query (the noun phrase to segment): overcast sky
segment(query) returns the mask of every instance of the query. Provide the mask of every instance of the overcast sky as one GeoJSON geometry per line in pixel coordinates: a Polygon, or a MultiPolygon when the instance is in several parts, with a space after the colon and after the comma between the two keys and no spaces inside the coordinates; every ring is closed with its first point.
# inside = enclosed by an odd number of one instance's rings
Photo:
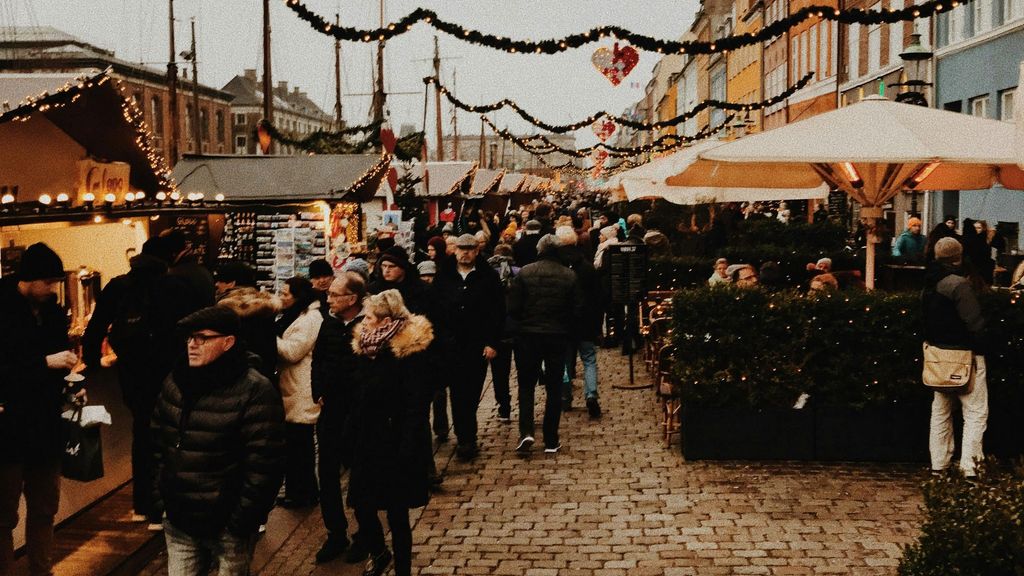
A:
{"type": "MultiPolygon", "coordinates": [[[[641,97],[658,55],[641,52],[641,60],[627,80],[615,88],[593,68],[589,57],[600,46],[611,46],[611,39],[556,55],[511,54],[465,43],[441,33],[440,46],[444,80],[463,101],[477,105],[509,97],[548,123],[568,123],[604,109],[617,114],[641,97]]],[[[697,0],[625,0],[618,2],[555,0],[386,0],[385,21],[395,21],[420,6],[435,10],[443,19],[486,32],[516,38],[539,40],[582,31],[598,25],[615,24],[656,37],[677,39],[688,29],[697,7],[697,0]]],[[[118,57],[164,69],[168,53],[167,0],[0,0],[0,26],[46,25],[61,29],[97,46],[114,50],[118,57]]],[[[245,68],[261,67],[261,0],[175,0],[177,52],[187,49],[190,17],[196,19],[200,82],[220,88],[245,68]]],[[[273,79],[302,89],[329,114],[334,100],[333,39],[314,31],[279,0],[271,0],[273,79]]],[[[402,123],[423,124],[423,77],[429,74],[433,49],[433,28],[423,24],[386,44],[385,83],[396,131],[402,123]]],[[[344,92],[343,105],[347,123],[366,122],[371,98],[357,95],[371,91],[372,44],[342,43],[344,92]]],[[[306,0],[307,6],[329,18],[340,12],[343,25],[371,28],[379,24],[378,0],[306,0]]],[[[509,111],[492,115],[497,124],[522,133],[533,133],[533,127],[509,111]]],[[[479,135],[480,117],[461,112],[458,131],[463,135],[479,135]]],[[[588,130],[578,133],[580,147],[595,141],[588,130]]],[[[450,107],[444,102],[445,133],[451,132],[450,107]]],[[[433,134],[433,108],[428,113],[428,134],[433,134]]]]}

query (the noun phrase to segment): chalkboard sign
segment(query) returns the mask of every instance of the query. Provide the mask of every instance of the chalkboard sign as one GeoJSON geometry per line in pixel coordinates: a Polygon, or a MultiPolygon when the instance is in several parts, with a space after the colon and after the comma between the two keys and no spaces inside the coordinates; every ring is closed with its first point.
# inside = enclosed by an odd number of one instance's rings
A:
{"type": "Polygon", "coordinates": [[[610,276],[612,303],[626,305],[638,302],[646,293],[647,255],[647,246],[643,244],[624,243],[607,247],[609,255],[608,263],[610,276]]]}
{"type": "Polygon", "coordinates": [[[208,259],[207,252],[209,241],[209,232],[208,217],[205,215],[178,215],[173,220],[169,228],[182,232],[193,255],[199,262],[206,263],[208,259]]]}

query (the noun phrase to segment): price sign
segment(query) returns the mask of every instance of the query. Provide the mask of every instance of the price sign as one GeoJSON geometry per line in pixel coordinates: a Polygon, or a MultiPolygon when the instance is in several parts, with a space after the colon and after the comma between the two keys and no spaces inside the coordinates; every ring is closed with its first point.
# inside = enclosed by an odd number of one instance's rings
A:
{"type": "Polygon", "coordinates": [[[647,246],[643,244],[624,243],[608,247],[609,257],[608,261],[611,285],[612,303],[626,305],[636,303],[646,294],[647,255],[647,246]]]}

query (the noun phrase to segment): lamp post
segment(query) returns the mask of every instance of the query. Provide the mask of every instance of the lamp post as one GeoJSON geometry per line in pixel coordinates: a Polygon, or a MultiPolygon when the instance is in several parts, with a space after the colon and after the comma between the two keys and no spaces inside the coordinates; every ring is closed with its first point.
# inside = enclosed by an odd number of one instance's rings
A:
{"type": "MultiPolygon", "coordinates": [[[[928,107],[929,103],[925,90],[933,84],[928,81],[930,62],[934,54],[929,47],[921,44],[921,34],[915,31],[911,36],[910,45],[899,56],[904,64],[904,71],[908,80],[900,84],[908,89],[897,95],[896,101],[921,106],[928,107]]],[[[909,192],[911,197],[910,212],[912,216],[918,216],[918,191],[912,187],[909,192]]]]}

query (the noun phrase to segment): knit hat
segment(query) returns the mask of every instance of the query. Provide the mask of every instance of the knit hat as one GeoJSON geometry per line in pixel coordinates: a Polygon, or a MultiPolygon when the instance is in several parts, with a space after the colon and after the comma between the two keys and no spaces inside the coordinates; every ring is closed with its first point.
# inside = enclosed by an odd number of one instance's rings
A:
{"type": "Polygon", "coordinates": [[[430,260],[426,260],[418,264],[417,269],[420,276],[432,276],[436,275],[437,271],[436,263],[430,260]]]}
{"type": "Polygon", "coordinates": [[[399,246],[393,246],[389,248],[380,256],[379,263],[385,262],[389,262],[407,271],[411,265],[407,254],[405,250],[399,246]]]}
{"type": "Polygon", "coordinates": [[[369,276],[369,265],[367,261],[360,258],[356,258],[348,261],[342,266],[342,271],[347,272],[351,271],[360,274],[366,280],[369,276]]]}
{"type": "Polygon", "coordinates": [[[537,251],[538,255],[545,254],[545,253],[557,251],[561,244],[555,235],[551,234],[546,234],[537,242],[537,251]]]}
{"type": "Polygon", "coordinates": [[[944,237],[937,241],[934,248],[936,259],[951,262],[955,262],[961,259],[963,251],[962,245],[954,237],[944,237]]]}
{"type": "Polygon", "coordinates": [[[29,246],[22,255],[18,273],[18,279],[27,282],[38,280],[61,279],[65,276],[64,267],[61,259],[53,250],[43,243],[36,243],[29,246]]]}
{"type": "Polygon", "coordinates": [[[317,259],[310,262],[309,267],[309,278],[334,277],[334,272],[333,267],[324,259],[317,259]]]}
{"type": "Polygon", "coordinates": [[[190,334],[202,330],[211,330],[223,335],[237,335],[240,330],[240,320],[238,314],[233,310],[224,306],[212,306],[197,311],[178,321],[177,325],[180,331],[186,334],[190,334]]]}
{"type": "Polygon", "coordinates": [[[917,226],[921,226],[922,222],[920,218],[915,217],[911,217],[908,221],[907,223],[907,227],[908,229],[916,225],[917,226]]]}
{"type": "Polygon", "coordinates": [[[256,286],[256,277],[255,272],[249,264],[239,260],[230,260],[222,263],[218,266],[214,274],[215,280],[226,283],[233,282],[238,286],[256,286]]]}

